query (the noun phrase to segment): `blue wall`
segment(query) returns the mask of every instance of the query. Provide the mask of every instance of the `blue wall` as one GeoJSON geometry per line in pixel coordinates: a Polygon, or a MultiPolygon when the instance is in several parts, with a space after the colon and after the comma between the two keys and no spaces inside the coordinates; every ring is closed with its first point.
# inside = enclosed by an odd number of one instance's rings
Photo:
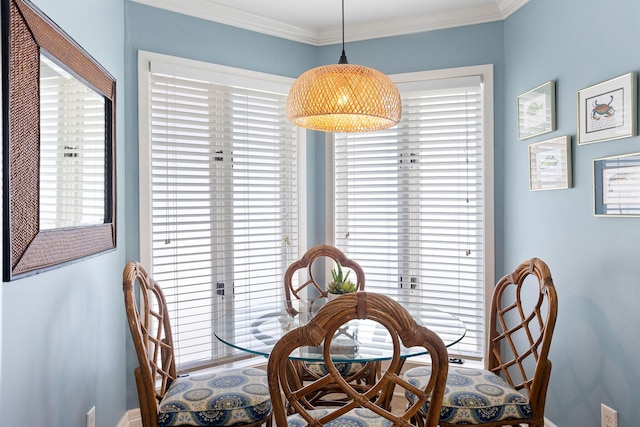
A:
{"type": "Polygon", "coordinates": [[[117,79],[117,165],[118,211],[117,250],[48,272],[2,285],[2,331],[0,424],[9,427],[51,426],[70,427],[86,426],[86,413],[95,404],[97,427],[114,427],[127,409],[123,391],[126,383],[125,356],[125,319],[121,284],[125,253],[124,182],[123,154],[124,149],[125,87],[123,50],[124,42],[124,1],[102,0],[35,0],[35,4],[40,8],[106,68],[117,79]]]}
{"type": "MultiPolygon", "coordinates": [[[[296,77],[307,69],[315,60],[317,48],[308,45],[285,40],[210,22],[145,6],[138,3],[126,2],[126,24],[127,42],[125,48],[127,75],[127,110],[137,112],[138,95],[137,74],[137,56],[139,50],[147,51],[290,77],[296,77]]],[[[126,167],[126,200],[128,200],[126,218],[130,238],[127,241],[127,254],[129,259],[139,259],[139,244],[138,201],[139,197],[138,164],[138,141],[138,127],[136,118],[133,114],[127,124],[127,140],[132,142],[125,147],[126,167]]],[[[126,394],[129,408],[139,407],[134,377],[130,374],[138,364],[130,337],[126,339],[128,348],[127,367],[128,378],[126,394]]],[[[314,151],[313,144],[309,143],[312,157],[314,151]]],[[[314,134],[310,131],[311,141],[314,134]]]]}
{"type": "MultiPolygon", "coordinates": [[[[640,2],[628,0],[604,3],[593,0],[532,0],[519,11],[501,22],[347,44],[347,54],[351,63],[361,63],[388,73],[396,73],[494,63],[495,93],[495,182],[496,272],[500,276],[533,255],[545,259],[551,267],[559,291],[560,313],[551,354],[554,365],[547,405],[547,417],[560,427],[594,427],[599,425],[599,409],[601,401],[619,411],[620,425],[632,425],[633,403],[639,400],[640,388],[631,386],[640,378],[640,364],[636,361],[640,342],[635,336],[639,328],[637,317],[632,317],[640,292],[639,277],[633,263],[639,261],[640,226],[635,218],[595,218],[592,213],[592,158],[639,151],[638,137],[576,147],[576,94],[579,89],[639,69],[640,63],[639,32],[640,2]],[[528,186],[528,144],[559,135],[573,136],[574,189],[530,193],[528,186]],[[548,80],[557,80],[558,131],[526,141],[518,141],[516,131],[516,96],[548,80]]],[[[315,48],[175,15],[151,11],[131,4],[128,10],[128,65],[138,48],[294,77],[311,66],[337,62],[341,46],[315,48]],[[182,28],[190,28],[186,35],[170,30],[166,36],[152,30],[149,22],[156,14],[182,28]],[[212,41],[210,34],[222,36],[220,44],[212,41]]],[[[324,159],[322,135],[310,133],[307,158],[314,159],[308,173],[309,203],[310,244],[320,242],[324,235],[324,159]]],[[[135,164],[127,174],[130,181],[135,179],[135,164]]]]}
{"type": "MultiPolygon", "coordinates": [[[[296,77],[308,69],[321,64],[337,63],[342,46],[314,47],[164,11],[133,3],[127,3],[126,24],[127,37],[126,56],[128,81],[127,94],[128,111],[137,111],[137,50],[144,50],[291,77],[296,77]]],[[[503,23],[494,23],[447,30],[346,44],[349,61],[373,67],[387,74],[484,64],[494,64],[496,99],[503,98],[502,82],[504,73],[502,44],[503,23]]],[[[324,134],[309,131],[307,147],[308,246],[325,242],[325,169],[324,134]]],[[[127,188],[127,224],[131,236],[137,236],[138,201],[138,146],[130,143],[126,148],[127,188]]],[[[128,381],[127,398],[132,408],[138,405],[134,382],[131,376],[128,381]]],[[[129,239],[127,251],[129,258],[136,258],[140,250],[136,239],[129,239]]],[[[133,120],[128,122],[127,131],[128,141],[137,140],[137,125],[133,120]]],[[[500,120],[496,125],[496,147],[502,146],[502,130],[500,120]]],[[[128,362],[130,370],[135,366],[135,355],[130,347],[128,362]]],[[[503,116],[503,105],[499,101],[496,105],[496,116],[503,116]]],[[[498,166],[495,174],[502,176],[502,167],[498,166]]],[[[501,217],[502,207],[496,210],[496,218],[501,217]]],[[[500,159],[502,148],[497,148],[496,156],[500,159]]]]}
{"type": "Polygon", "coordinates": [[[554,364],[547,403],[547,417],[559,426],[595,427],[600,425],[600,402],[619,410],[619,426],[638,425],[635,406],[640,399],[640,361],[640,320],[636,314],[640,300],[640,218],[597,218],[593,216],[593,192],[592,159],[640,151],[640,138],[636,137],[577,146],[577,91],[581,89],[633,71],[640,72],[640,26],[640,2],[633,0],[606,2],[591,0],[532,0],[505,22],[505,103],[504,181],[497,191],[504,193],[504,265],[510,267],[528,257],[537,256],[548,261],[559,293],[559,317],[550,356],[554,364]],[[528,191],[528,144],[563,135],[572,136],[574,189],[533,192],[528,191]],[[556,80],[558,131],[523,141],[517,141],[516,96],[548,80],[556,80]]]}
{"type": "MultiPolygon", "coordinates": [[[[640,278],[633,262],[639,262],[640,226],[635,218],[595,218],[592,214],[592,158],[640,151],[639,137],[576,147],[576,90],[633,71],[640,71],[639,27],[640,3],[635,0],[600,2],[593,0],[532,0],[507,21],[347,44],[349,62],[368,65],[389,74],[483,64],[494,64],[495,91],[496,271],[500,276],[531,255],[545,259],[552,269],[560,298],[560,313],[551,355],[554,365],[547,404],[547,417],[560,427],[598,427],[601,401],[619,411],[620,425],[632,425],[633,404],[640,399],[639,376],[640,324],[635,314],[640,290],[640,278]],[[527,144],[560,135],[573,136],[574,189],[529,192],[527,144]],[[516,96],[552,78],[557,81],[558,131],[520,142],[516,136],[516,96]]],[[[114,427],[127,408],[138,407],[132,372],[135,360],[125,322],[121,286],[121,272],[126,260],[138,258],[137,50],[141,49],[292,77],[315,65],[338,62],[340,46],[314,47],[159,10],[123,0],[35,0],[37,4],[118,79],[117,109],[118,249],[104,255],[2,286],[0,420],[10,426],[48,425],[70,427],[84,427],[85,412],[96,404],[98,427],[114,427]]],[[[322,134],[310,132],[308,146],[308,185],[310,244],[321,242],[324,235],[324,147],[322,134]]]]}

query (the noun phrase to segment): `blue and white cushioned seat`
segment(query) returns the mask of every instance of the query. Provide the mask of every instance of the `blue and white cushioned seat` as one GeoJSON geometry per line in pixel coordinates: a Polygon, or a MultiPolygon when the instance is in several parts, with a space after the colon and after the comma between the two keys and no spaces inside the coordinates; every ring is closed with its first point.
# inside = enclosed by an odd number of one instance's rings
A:
{"type": "Polygon", "coordinates": [[[272,409],[265,371],[253,368],[235,369],[219,373],[178,377],[172,384],[161,402],[158,417],[160,427],[181,425],[200,426],[232,426],[252,423],[264,418],[272,409]]]}
{"type": "MultiPolygon", "coordinates": [[[[388,427],[392,426],[392,422],[384,418],[365,408],[355,408],[345,414],[325,424],[324,427],[388,427]]],[[[293,414],[287,418],[288,427],[303,427],[307,426],[307,422],[298,414],[293,414]]],[[[325,415],[331,411],[331,409],[316,409],[309,412],[315,419],[325,415]]]]}
{"type": "MultiPolygon", "coordinates": [[[[513,388],[503,379],[490,371],[482,369],[470,369],[450,367],[441,411],[440,420],[454,424],[477,424],[500,421],[515,418],[531,418],[532,414],[528,398],[513,388]]],[[[428,367],[420,367],[407,370],[404,376],[407,381],[418,388],[424,388],[430,377],[432,370],[428,367]]],[[[413,403],[415,396],[407,392],[405,397],[413,403]]],[[[428,401],[425,405],[425,410],[428,406],[428,401]]]]}
{"type": "MultiPolygon", "coordinates": [[[[347,377],[355,374],[364,368],[366,364],[365,362],[336,362],[335,366],[338,371],[343,377],[347,376],[347,377]]],[[[328,371],[324,362],[305,362],[305,367],[313,374],[318,377],[322,377],[328,373],[328,371]]]]}

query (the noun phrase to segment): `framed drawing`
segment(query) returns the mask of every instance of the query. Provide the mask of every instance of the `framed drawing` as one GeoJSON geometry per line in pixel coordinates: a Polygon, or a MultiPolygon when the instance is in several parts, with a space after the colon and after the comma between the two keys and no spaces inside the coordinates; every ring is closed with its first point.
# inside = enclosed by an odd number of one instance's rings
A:
{"type": "Polygon", "coordinates": [[[555,95],[555,81],[549,81],[519,96],[518,97],[518,139],[521,140],[556,130],[555,95]]]}
{"type": "Polygon", "coordinates": [[[564,136],[529,145],[530,183],[530,190],[535,191],[542,190],[563,189],[570,188],[572,184],[571,155],[571,140],[570,136],[564,136]]]}
{"type": "Polygon", "coordinates": [[[626,155],[594,159],[594,212],[596,216],[640,216],[640,152],[626,155]]]}
{"type": "Polygon", "coordinates": [[[578,91],[578,145],[629,137],[636,135],[636,73],[633,72],[610,80],[578,91]]]}

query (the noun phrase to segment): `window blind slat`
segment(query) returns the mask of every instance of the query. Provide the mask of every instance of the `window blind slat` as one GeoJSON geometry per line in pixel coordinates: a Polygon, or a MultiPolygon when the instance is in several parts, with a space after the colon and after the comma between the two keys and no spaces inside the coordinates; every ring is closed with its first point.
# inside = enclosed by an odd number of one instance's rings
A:
{"type": "Polygon", "coordinates": [[[403,103],[403,118],[396,128],[364,134],[336,134],[335,139],[334,171],[335,243],[351,258],[357,260],[366,273],[366,288],[371,291],[387,293],[401,301],[412,301],[435,307],[459,317],[467,327],[467,336],[453,351],[471,357],[483,357],[484,250],[483,245],[484,222],[482,106],[480,81],[476,85],[457,87],[451,83],[447,89],[431,89],[408,93],[401,92],[403,103]]]}
{"type": "Polygon", "coordinates": [[[164,289],[170,312],[178,366],[208,365],[233,353],[231,349],[218,341],[213,334],[213,327],[219,317],[247,304],[260,304],[282,298],[282,273],[297,257],[298,222],[297,129],[285,118],[286,93],[273,93],[230,85],[224,82],[197,80],[181,75],[182,68],[162,64],[163,74],[149,73],[151,158],[150,180],[152,213],[150,242],[154,277],[164,289]]]}

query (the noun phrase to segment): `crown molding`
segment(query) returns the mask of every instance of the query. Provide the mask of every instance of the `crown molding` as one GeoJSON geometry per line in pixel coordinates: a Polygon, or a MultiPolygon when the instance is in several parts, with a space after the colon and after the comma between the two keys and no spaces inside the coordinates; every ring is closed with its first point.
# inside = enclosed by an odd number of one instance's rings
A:
{"type": "MultiPolygon", "coordinates": [[[[307,44],[321,46],[341,43],[342,39],[341,27],[326,28],[320,30],[292,25],[259,15],[229,7],[207,0],[192,0],[178,2],[174,0],[128,0],[138,3],[243,29],[307,44]]],[[[480,6],[447,11],[434,14],[382,21],[358,25],[350,25],[345,34],[345,41],[356,41],[410,34],[503,20],[525,4],[530,0],[492,0],[480,6]]]]}
{"type": "Polygon", "coordinates": [[[314,45],[318,45],[318,31],[288,24],[262,16],[222,5],[206,0],[177,1],[173,0],[128,0],[141,4],[223,24],[260,33],[314,45]]]}
{"type": "MultiPolygon", "coordinates": [[[[345,41],[358,41],[385,37],[389,37],[464,26],[498,21],[503,19],[495,3],[487,3],[478,7],[447,11],[441,13],[389,20],[358,25],[349,25],[346,30],[345,41]]],[[[318,45],[329,45],[341,42],[341,26],[330,29],[320,30],[318,38],[318,45]]]]}
{"type": "Polygon", "coordinates": [[[497,5],[504,20],[505,19],[525,5],[530,0],[496,0],[497,5]]]}

